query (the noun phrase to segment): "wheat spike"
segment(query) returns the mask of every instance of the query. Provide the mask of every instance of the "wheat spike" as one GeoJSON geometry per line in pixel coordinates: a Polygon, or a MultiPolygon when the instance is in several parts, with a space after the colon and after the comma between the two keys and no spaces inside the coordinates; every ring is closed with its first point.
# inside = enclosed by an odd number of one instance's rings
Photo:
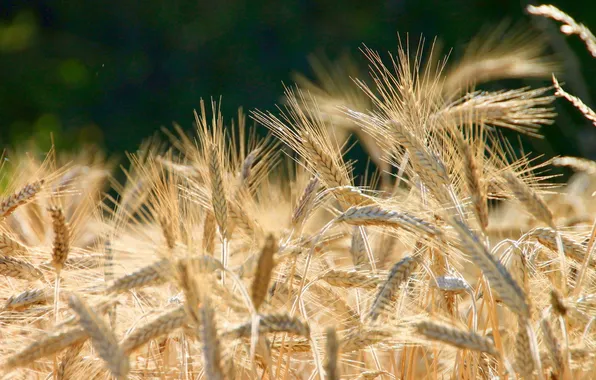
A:
{"type": "Polygon", "coordinates": [[[38,180],[38,181],[28,184],[19,191],[9,196],[3,200],[0,204],[0,220],[4,219],[14,212],[16,208],[26,203],[32,199],[41,189],[44,183],[44,180],[38,180]]]}
{"type": "Polygon", "coordinates": [[[45,289],[31,289],[16,295],[10,296],[7,300],[4,306],[4,309],[10,309],[14,310],[23,308],[30,305],[40,303],[44,303],[50,301],[52,295],[45,289]]]}
{"type": "Polygon", "coordinates": [[[544,316],[541,321],[540,324],[544,341],[548,349],[548,353],[552,361],[553,366],[557,373],[561,373],[562,371],[564,361],[559,343],[553,332],[549,321],[548,320],[547,316],[544,316]]]}
{"type": "Polygon", "coordinates": [[[215,312],[211,305],[209,296],[205,294],[202,298],[202,302],[199,311],[201,322],[199,335],[203,344],[202,348],[203,354],[205,371],[207,378],[216,380],[219,379],[223,380],[223,373],[221,367],[221,360],[220,345],[215,322],[215,312]]]}
{"type": "Polygon", "coordinates": [[[568,312],[569,308],[569,307],[557,289],[551,289],[550,297],[551,303],[553,309],[557,315],[566,316],[568,312]]]}
{"type": "Polygon", "coordinates": [[[145,286],[163,284],[171,274],[171,269],[169,260],[165,259],[161,260],[140,269],[130,274],[124,276],[117,279],[106,289],[106,293],[118,293],[145,286]]]}
{"type": "Polygon", "coordinates": [[[83,347],[85,342],[83,341],[78,343],[71,346],[64,354],[59,366],[57,370],[57,379],[62,380],[67,380],[72,378],[77,375],[77,370],[76,365],[80,359],[79,355],[83,347]]]}
{"type": "Polygon", "coordinates": [[[42,272],[33,265],[23,261],[9,257],[0,256],[0,275],[2,275],[19,279],[31,281],[37,280],[43,278],[42,272]]]}
{"type": "Polygon", "coordinates": [[[118,379],[126,379],[129,371],[129,363],[128,358],[119,346],[116,338],[105,322],[97,315],[79,298],[73,294],[69,299],[69,305],[79,317],[79,323],[89,335],[93,346],[99,355],[105,362],[112,375],[118,379]]]}
{"type": "Polygon", "coordinates": [[[560,31],[567,35],[578,35],[579,37],[585,44],[592,56],[596,58],[596,38],[588,28],[582,24],[577,22],[567,14],[552,5],[542,5],[538,6],[528,5],[526,9],[530,14],[547,17],[560,22],[564,24],[560,27],[560,31]]]}
{"type": "Polygon", "coordinates": [[[10,237],[7,233],[0,233],[0,255],[7,256],[12,255],[15,253],[27,252],[27,247],[18,242],[10,237]]]}
{"type": "Polygon", "coordinates": [[[28,346],[7,358],[2,365],[3,371],[8,371],[20,367],[24,367],[41,358],[58,353],[64,349],[78,343],[83,342],[89,337],[87,331],[81,327],[75,327],[66,330],[51,332],[43,335],[36,339],[28,346]]]}
{"type": "Polygon", "coordinates": [[[54,233],[54,237],[52,255],[52,264],[58,273],[61,270],[66,260],[67,260],[70,249],[70,233],[68,225],[66,222],[62,208],[57,206],[53,206],[47,209],[51,216],[54,233]]]}
{"type": "Polygon", "coordinates": [[[379,278],[376,276],[362,273],[358,271],[350,271],[330,270],[320,278],[333,286],[347,288],[374,288],[378,286],[380,282],[379,278]]]}
{"type": "Polygon", "coordinates": [[[488,209],[486,188],[483,184],[482,170],[480,167],[471,147],[464,141],[463,136],[457,136],[457,140],[459,144],[460,152],[463,156],[464,160],[464,173],[468,191],[471,197],[476,219],[484,232],[488,226],[488,209]]]}
{"type": "Polygon", "coordinates": [[[431,281],[431,285],[443,291],[457,293],[465,292],[470,293],[472,292],[472,288],[463,278],[450,276],[440,276],[431,281]]]}
{"type": "Polygon", "coordinates": [[[510,274],[502,264],[496,260],[474,233],[464,224],[458,220],[453,220],[452,225],[458,233],[463,249],[469,254],[472,261],[483,273],[485,277],[489,280],[490,285],[497,293],[508,308],[518,314],[525,317],[529,317],[530,313],[530,308],[525,293],[513,279],[510,274]]]}
{"type": "Polygon", "coordinates": [[[421,231],[432,236],[436,236],[441,234],[440,230],[424,220],[408,214],[384,209],[378,206],[352,206],[335,219],[338,222],[344,222],[348,224],[362,226],[385,226],[397,228],[399,227],[415,231],[421,231]]]}
{"type": "Polygon", "coordinates": [[[350,248],[350,253],[354,266],[357,270],[359,269],[370,270],[371,266],[368,258],[368,254],[366,248],[366,242],[360,227],[354,226],[352,229],[352,236],[350,248]]]}
{"type": "Polygon", "coordinates": [[[340,351],[343,353],[348,353],[360,350],[381,342],[389,338],[394,334],[386,329],[356,328],[352,328],[341,340],[340,345],[340,351]]]}
{"type": "Polygon", "coordinates": [[[203,225],[203,243],[202,241],[204,251],[208,254],[212,256],[214,255],[215,249],[216,224],[215,218],[213,213],[209,211],[206,212],[203,225]]]}
{"type": "Polygon", "coordinates": [[[270,234],[266,239],[258,259],[255,277],[252,283],[251,292],[251,296],[255,309],[258,310],[266,297],[274,266],[275,266],[273,255],[278,251],[277,243],[275,237],[270,234]]]}
{"type": "Polygon", "coordinates": [[[368,315],[371,320],[375,321],[378,317],[387,312],[393,302],[400,285],[408,279],[419,264],[419,259],[410,256],[407,256],[393,266],[388,275],[386,280],[382,283],[373,302],[368,315]]]}
{"type": "MultiPolygon", "coordinates": [[[[308,338],[310,335],[310,329],[308,324],[295,317],[292,317],[286,314],[271,314],[267,315],[261,315],[259,322],[259,334],[277,332],[286,332],[291,333],[308,338]]],[[[252,326],[251,322],[247,322],[223,333],[222,336],[228,337],[236,339],[250,336],[252,326]]]]}
{"type": "Polygon", "coordinates": [[[580,171],[592,174],[596,173],[596,162],[592,160],[576,157],[565,156],[563,157],[557,157],[552,160],[552,164],[555,166],[562,166],[569,167],[576,171],[580,171]]]}
{"type": "Polygon", "coordinates": [[[340,377],[338,368],[337,366],[338,362],[338,358],[339,344],[335,328],[330,327],[325,331],[326,339],[326,355],[327,355],[324,367],[327,379],[332,380],[339,380],[340,377]]]}
{"type": "Polygon", "coordinates": [[[515,364],[516,368],[520,375],[526,377],[531,377],[534,370],[534,362],[532,353],[531,348],[531,343],[525,327],[525,321],[520,320],[518,324],[518,331],[516,336],[515,345],[515,364]]]}
{"type": "Polygon", "coordinates": [[[526,208],[535,218],[551,227],[551,228],[556,229],[552,213],[542,198],[524,183],[514,174],[510,172],[504,172],[503,177],[507,182],[510,189],[519,202],[523,204],[526,208]]]}
{"type": "Polygon", "coordinates": [[[294,209],[291,220],[292,226],[297,226],[301,224],[307,217],[310,212],[316,196],[317,191],[319,187],[319,180],[317,176],[313,176],[308,183],[303,192],[294,209]]]}
{"type": "Polygon", "coordinates": [[[177,329],[183,326],[187,323],[187,315],[184,306],[179,306],[177,308],[163,312],[150,321],[137,328],[123,339],[121,343],[121,348],[125,355],[129,355],[142,346],[152,340],[164,335],[168,334],[177,329]]]}
{"type": "Polygon", "coordinates": [[[415,326],[417,331],[428,339],[437,340],[450,345],[460,348],[487,353],[496,357],[500,357],[492,341],[487,338],[470,331],[464,331],[429,321],[424,321],[416,324],[415,326]]]}
{"type": "Polygon", "coordinates": [[[215,145],[212,145],[209,154],[209,170],[211,185],[211,195],[214,214],[222,239],[229,239],[227,227],[228,211],[228,207],[222,175],[222,170],[218,150],[215,145]]]}
{"type": "MultiPolygon", "coordinates": [[[[534,238],[544,246],[556,253],[558,251],[556,239],[557,239],[557,233],[555,230],[548,228],[536,228],[528,233],[528,238],[534,238]]],[[[582,245],[576,242],[567,236],[562,234],[560,234],[565,254],[571,257],[580,263],[584,261],[586,253],[586,248],[582,245]]],[[[592,258],[590,264],[594,265],[595,262],[592,258]]]]}

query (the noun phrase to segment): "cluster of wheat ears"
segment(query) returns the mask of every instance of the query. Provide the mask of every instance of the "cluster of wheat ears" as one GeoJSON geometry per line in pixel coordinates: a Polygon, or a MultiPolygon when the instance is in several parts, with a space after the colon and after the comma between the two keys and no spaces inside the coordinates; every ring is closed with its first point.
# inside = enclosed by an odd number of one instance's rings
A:
{"type": "MultiPolygon", "coordinates": [[[[470,92],[472,85],[498,78],[552,76],[558,65],[542,53],[544,45],[526,33],[501,32],[472,41],[462,60],[449,66],[432,51],[422,58],[422,43],[412,52],[405,42],[388,68],[374,50],[362,49],[370,64],[370,82],[361,81],[349,61],[334,64],[314,63],[318,84],[298,76],[298,86],[285,91],[285,105],[276,113],[252,111],[256,127],[250,130],[241,111],[236,122],[226,126],[216,102],[206,111],[203,103],[196,117],[196,136],[190,137],[180,130],[167,133],[166,144],[152,138],[131,156],[124,186],[112,179],[113,162],[96,153],[65,157],[51,151],[40,160],[34,153],[11,154],[0,169],[7,190],[0,200],[0,326],[0,372],[8,378],[71,379],[111,378],[304,379],[541,378],[584,379],[596,377],[596,260],[592,258],[596,232],[593,193],[596,188],[596,162],[564,156],[541,163],[515,151],[499,132],[503,127],[532,135],[555,118],[550,104],[559,96],[568,100],[596,125],[596,114],[554,80],[551,88],[470,92]],[[351,163],[344,160],[347,137],[354,132],[378,169],[355,184],[351,163]],[[555,186],[545,172],[549,165],[569,166],[577,172],[565,186],[555,186]],[[271,134],[261,139],[255,128],[265,126],[271,134]],[[110,198],[108,184],[120,195],[110,198]]],[[[596,39],[587,28],[552,6],[528,7],[528,13],[559,20],[563,34],[577,34],[596,57],[596,39]]]]}

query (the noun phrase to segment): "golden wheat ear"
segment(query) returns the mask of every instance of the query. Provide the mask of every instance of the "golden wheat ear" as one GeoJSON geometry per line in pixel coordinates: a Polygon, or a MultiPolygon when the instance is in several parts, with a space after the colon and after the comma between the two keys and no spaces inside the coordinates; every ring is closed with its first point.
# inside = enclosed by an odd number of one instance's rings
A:
{"type": "Polygon", "coordinates": [[[545,78],[559,70],[560,64],[551,56],[545,55],[546,43],[542,38],[531,31],[519,26],[513,28],[507,23],[503,23],[488,33],[482,32],[469,43],[461,60],[455,63],[446,71],[443,92],[448,99],[456,94],[465,92],[476,85],[490,81],[509,78],[545,78]]]}
{"type": "Polygon", "coordinates": [[[578,23],[570,16],[553,5],[542,5],[538,6],[528,5],[526,9],[529,14],[546,17],[560,22],[563,24],[560,28],[561,32],[567,35],[576,35],[580,37],[593,57],[596,57],[596,38],[590,30],[585,25],[578,23]]]}

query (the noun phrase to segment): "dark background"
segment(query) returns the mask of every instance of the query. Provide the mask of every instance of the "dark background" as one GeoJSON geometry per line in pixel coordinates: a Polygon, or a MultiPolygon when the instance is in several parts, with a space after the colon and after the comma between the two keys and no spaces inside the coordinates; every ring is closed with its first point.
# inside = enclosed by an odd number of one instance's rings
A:
{"type": "MultiPolygon", "coordinates": [[[[498,0],[401,0],[385,1],[339,0],[309,1],[287,0],[267,1],[193,0],[52,1],[0,0],[0,148],[21,144],[31,138],[41,145],[48,144],[51,131],[60,149],[71,149],[91,142],[112,153],[135,149],[142,139],[175,122],[187,129],[192,127],[194,109],[199,106],[199,100],[222,96],[224,116],[228,119],[236,116],[238,107],[273,109],[283,91],[282,82],[290,84],[292,71],[312,75],[306,57],[313,52],[323,52],[332,59],[349,50],[365,65],[358,50],[362,43],[382,53],[397,51],[398,34],[416,39],[422,34],[429,40],[438,35],[446,48],[453,47],[452,60],[462,55],[464,45],[483,28],[495,26],[506,19],[544,32],[567,69],[558,78],[566,83],[566,88],[592,106],[596,79],[596,63],[577,37],[566,37],[558,33],[558,23],[532,18],[524,13],[526,2],[498,0]]],[[[534,152],[551,156],[556,154],[581,155],[596,158],[595,128],[563,100],[557,100],[558,123],[544,129],[546,140],[525,140],[534,152]]],[[[596,30],[596,1],[553,1],[577,20],[596,30]]],[[[492,89],[509,87],[550,85],[550,81],[509,81],[487,85],[492,89]]]]}

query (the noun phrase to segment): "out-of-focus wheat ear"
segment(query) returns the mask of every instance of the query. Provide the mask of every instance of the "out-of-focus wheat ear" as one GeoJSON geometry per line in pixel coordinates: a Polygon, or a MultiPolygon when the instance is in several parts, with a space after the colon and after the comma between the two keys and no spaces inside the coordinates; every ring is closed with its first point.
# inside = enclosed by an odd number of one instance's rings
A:
{"type": "Polygon", "coordinates": [[[570,16],[552,5],[543,5],[537,6],[529,5],[525,8],[530,14],[549,18],[560,22],[564,24],[560,28],[561,32],[567,35],[578,35],[580,39],[584,42],[588,50],[594,58],[596,55],[596,38],[592,33],[585,25],[578,23],[570,16]]]}
{"type": "MultiPolygon", "coordinates": [[[[281,332],[285,332],[290,333],[307,338],[310,338],[310,328],[307,322],[302,322],[299,318],[291,316],[287,314],[268,314],[266,315],[261,315],[259,319],[259,334],[281,332]]],[[[224,332],[222,336],[236,339],[251,336],[252,320],[224,332]]]]}
{"type": "Polygon", "coordinates": [[[119,345],[114,333],[110,330],[105,322],[81,300],[78,296],[73,294],[69,299],[69,305],[79,317],[79,323],[89,335],[92,344],[97,353],[105,362],[107,367],[115,378],[120,379],[126,379],[130,368],[128,356],[124,354],[123,350],[119,345]]]}
{"type": "Polygon", "coordinates": [[[73,345],[65,352],[59,365],[57,369],[56,377],[60,380],[66,380],[74,378],[78,375],[77,371],[76,366],[80,359],[79,355],[83,347],[85,342],[83,341],[73,345]]]}
{"type": "Polygon", "coordinates": [[[186,324],[188,320],[185,308],[182,305],[173,309],[163,312],[148,322],[143,325],[138,327],[123,339],[121,343],[121,348],[125,355],[130,355],[137,349],[148,343],[150,341],[159,337],[170,333],[186,324]]]}
{"type": "Polygon", "coordinates": [[[526,258],[525,254],[519,247],[513,246],[508,256],[507,257],[503,257],[501,261],[505,267],[509,272],[512,278],[522,289],[527,295],[529,291],[528,280],[528,271],[526,258]]]}
{"type": "Polygon", "coordinates": [[[500,356],[492,340],[488,338],[479,335],[473,332],[460,330],[452,327],[428,321],[424,321],[416,324],[415,326],[417,331],[428,339],[440,341],[458,348],[487,353],[496,357],[500,356]]]}
{"type": "Polygon", "coordinates": [[[44,180],[39,180],[26,185],[17,192],[9,196],[3,200],[0,204],[0,221],[7,217],[15,211],[17,207],[23,205],[32,199],[41,189],[44,183],[44,180]]]}
{"type": "Polygon", "coordinates": [[[70,231],[63,212],[62,208],[58,206],[52,206],[48,208],[52,221],[52,225],[54,233],[54,237],[52,255],[52,263],[57,273],[60,272],[68,256],[70,249],[70,231]]]}
{"type": "Polygon", "coordinates": [[[295,207],[293,211],[292,216],[291,222],[293,227],[296,227],[303,223],[311,211],[319,186],[319,180],[317,176],[313,176],[308,183],[304,190],[295,207]]]}
{"type": "Polygon", "coordinates": [[[567,156],[557,157],[552,160],[552,165],[557,166],[561,166],[568,167],[576,171],[585,172],[589,174],[596,174],[596,163],[595,161],[583,158],[567,156]]]}
{"type": "Polygon", "coordinates": [[[377,370],[375,371],[364,371],[360,373],[356,379],[357,380],[374,380],[380,376],[385,375],[386,375],[392,378],[392,376],[390,372],[383,370],[377,370]]]}
{"type": "Polygon", "coordinates": [[[221,362],[220,341],[218,337],[215,319],[215,311],[212,306],[208,294],[204,293],[201,300],[201,304],[199,308],[199,313],[201,318],[201,322],[199,335],[201,339],[205,373],[208,379],[223,380],[224,378],[223,372],[221,366],[221,362]]]}
{"type": "Polygon", "coordinates": [[[589,107],[580,99],[568,93],[564,90],[562,88],[554,75],[553,76],[553,80],[554,86],[556,90],[555,95],[565,98],[567,100],[583,114],[585,118],[589,120],[596,126],[596,113],[589,107]]]}
{"type": "Polygon", "coordinates": [[[333,286],[347,288],[376,288],[381,282],[379,278],[375,275],[362,273],[361,271],[350,271],[330,270],[319,278],[324,281],[333,286]]]}
{"type": "Polygon", "coordinates": [[[4,309],[17,310],[25,307],[31,305],[35,304],[48,302],[51,296],[47,289],[31,289],[16,295],[10,296],[7,300],[4,306],[4,309]]]}
{"type": "Polygon", "coordinates": [[[241,185],[246,188],[250,188],[251,183],[252,179],[251,177],[253,165],[254,165],[258,155],[260,153],[258,148],[253,150],[247,155],[243,161],[241,166],[240,173],[241,185]]]}
{"type": "Polygon", "coordinates": [[[546,315],[541,319],[540,324],[542,332],[543,340],[548,350],[548,355],[550,356],[553,366],[553,367],[557,374],[562,374],[564,362],[563,357],[559,343],[553,331],[550,323],[548,319],[548,315],[546,315]]]}
{"type": "Polygon", "coordinates": [[[8,234],[4,233],[0,233],[0,255],[7,256],[12,255],[16,253],[27,252],[27,247],[23,245],[17,241],[11,238],[8,234]]]}
{"type": "Polygon", "coordinates": [[[512,172],[505,172],[502,176],[506,181],[510,190],[511,190],[520,203],[522,203],[529,212],[533,216],[540,221],[546,224],[553,229],[556,229],[556,227],[552,213],[542,198],[534,191],[529,187],[512,172]]]}
{"type": "Polygon", "coordinates": [[[378,343],[382,342],[391,337],[393,333],[385,328],[386,329],[375,329],[358,327],[349,330],[340,340],[340,351],[343,353],[349,353],[361,350],[378,343]]]}
{"type": "Polygon", "coordinates": [[[33,265],[21,260],[15,259],[10,257],[6,257],[0,256],[0,274],[8,277],[12,277],[18,279],[30,281],[34,281],[43,278],[43,275],[41,271],[33,265]]]}
{"type": "Polygon", "coordinates": [[[202,245],[204,250],[206,254],[213,256],[215,251],[215,247],[216,227],[217,229],[215,218],[213,212],[207,210],[204,220],[203,227],[203,236],[202,245]]]}
{"type": "Polygon", "coordinates": [[[385,281],[380,286],[376,296],[371,306],[368,316],[372,321],[376,321],[378,317],[388,312],[396,296],[401,284],[408,280],[408,279],[417,267],[420,259],[409,256],[407,256],[395,264],[390,271],[385,281]]]}
{"type": "Polygon", "coordinates": [[[533,372],[535,368],[535,364],[533,359],[533,355],[531,347],[532,345],[526,329],[526,321],[519,320],[518,326],[518,330],[515,341],[515,363],[516,371],[523,377],[531,378],[533,372]]]}
{"type": "Polygon", "coordinates": [[[209,171],[211,186],[211,194],[214,216],[218,226],[222,239],[229,239],[228,232],[228,207],[225,189],[223,181],[223,176],[220,158],[219,151],[215,145],[210,146],[209,159],[209,171]]]}
{"type": "Polygon", "coordinates": [[[458,234],[462,245],[462,249],[469,254],[471,260],[483,273],[488,280],[490,285],[497,293],[505,305],[512,311],[526,318],[530,317],[530,309],[526,295],[503,265],[493,256],[479,239],[477,235],[470,230],[465,224],[458,220],[452,220],[452,225],[458,234]]]}
{"type": "Polygon", "coordinates": [[[151,285],[158,285],[167,281],[171,275],[171,265],[168,259],[163,259],[144,267],[130,274],[121,277],[113,281],[106,289],[106,293],[119,293],[133,289],[151,285]]]}
{"type": "Polygon", "coordinates": [[[366,243],[363,236],[361,232],[361,228],[355,225],[352,229],[352,236],[350,248],[350,252],[353,264],[356,269],[366,270],[370,270],[371,268],[366,247],[366,243]]]}
{"type": "Polygon", "coordinates": [[[267,296],[267,292],[275,264],[274,259],[274,254],[278,251],[277,242],[274,236],[271,233],[266,239],[260,254],[258,261],[255,275],[251,289],[251,298],[254,306],[257,311],[267,296]]]}
{"type": "Polygon", "coordinates": [[[232,226],[228,232],[231,235],[234,229],[237,227],[242,231],[252,237],[261,235],[262,231],[261,227],[254,218],[253,218],[245,211],[240,202],[230,202],[228,211],[229,211],[230,220],[232,221],[232,226]]]}
{"type": "Polygon", "coordinates": [[[330,380],[339,380],[340,376],[338,366],[339,343],[336,331],[334,327],[328,327],[325,332],[326,338],[326,360],[324,365],[324,369],[326,374],[326,378],[330,380]]]}
{"type": "Polygon", "coordinates": [[[166,245],[169,250],[173,250],[175,248],[176,240],[172,226],[172,221],[168,218],[162,215],[159,220],[160,225],[164,239],[165,239],[166,245]]]}
{"type": "Polygon", "coordinates": [[[569,307],[567,303],[561,294],[557,289],[553,288],[550,294],[550,302],[553,310],[557,315],[565,317],[569,311],[569,307]]]}
{"type": "MultiPolygon", "coordinates": [[[[586,253],[586,249],[584,246],[565,235],[561,234],[557,231],[550,228],[536,228],[527,234],[527,237],[535,239],[541,244],[552,251],[556,253],[558,252],[557,239],[560,236],[565,254],[569,256],[580,263],[585,260],[586,253]]],[[[596,262],[592,257],[589,264],[594,265],[596,262]]]]}
{"type": "MultiPolygon", "coordinates": [[[[114,255],[112,246],[110,238],[106,238],[104,245],[104,251],[105,255],[104,260],[104,280],[107,289],[109,283],[110,285],[114,278],[114,255]]],[[[108,313],[111,328],[115,330],[116,324],[116,305],[109,308],[108,313]]]]}
{"type": "Polygon", "coordinates": [[[24,367],[28,366],[36,360],[58,353],[64,349],[78,343],[83,342],[88,339],[89,335],[84,328],[78,326],[65,330],[57,331],[45,334],[36,339],[28,346],[14,354],[6,358],[0,366],[3,372],[7,372],[15,368],[24,367]]]}
{"type": "Polygon", "coordinates": [[[473,150],[473,147],[466,143],[462,135],[458,134],[456,138],[459,145],[460,151],[463,155],[464,161],[464,173],[468,191],[471,197],[475,215],[482,230],[486,233],[486,229],[489,221],[488,216],[487,192],[483,182],[482,168],[480,167],[473,150]]]}

